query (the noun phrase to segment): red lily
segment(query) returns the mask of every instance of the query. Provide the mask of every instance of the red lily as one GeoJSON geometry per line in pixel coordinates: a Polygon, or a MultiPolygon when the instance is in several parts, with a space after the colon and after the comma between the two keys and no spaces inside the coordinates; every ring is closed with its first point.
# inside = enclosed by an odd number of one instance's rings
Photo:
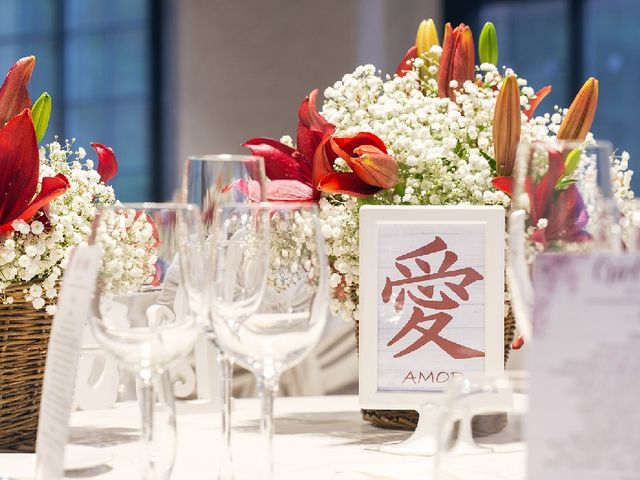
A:
{"type": "Polygon", "coordinates": [[[31,100],[27,88],[30,79],[35,65],[35,56],[28,56],[17,61],[10,69],[0,89],[0,127],[4,126],[8,121],[27,108],[31,108],[31,100]]]}
{"type": "MultiPolygon", "coordinates": [[[[271,181],[266,184],[266,196],[268,200],[283,201],[309,201],[318,200],[322,191],[332,193],[346,193],[356,196],[368,196],[397,183],[397,164],[393,158],[388,155],[384,143],[376,136],[370,133],[360,133],[353,137],[337,139],[332,137],[335,127],[320,115],[316,108],[317,90],[313,90],[301,104],[298,113],[297,148],[295,149],[275,140],[267,138],[255,138],[243,143],[254,154],[264,157],[266,175],[271,181]],[[338,156],[343,157],[354,173],[339,173],[333,171],[333,163],[338,156]]],[[[236,182],[232,187],[244,191],[250,196],[255,196],[254,186],[236,182]]]]}
{"type": "Polygon", "coordinates": [[[375,135],[365,132],[361,132],[352,137],[339,138],[335,137],[330,139],[332,150],[346,162],[353,172],[331,172],[322,179],[318,187],[322,191],[333,193],[342,193],[357,197],[366,197],[376,193],[381,190],[394,187],[398,182],[398,165],[395,159],[388,154],[384,142],[375,135]]]}
{"type": "Polygon", "coordinates": [[[37,212],[47,206],[51,200],[64,193],[69,188],[69,183],[65,175],[59,174],[54,177],[43,177],[40,190],[37,194],[40,162],[37,141],[30,110],[26,109],[8,121],[0,131],[0,193],[0,233],[6,234],[12,230],[12,222],[19,219],[28,222],[33,219],[37,212]]]}
{"type": "Polygon", "coordinates": [[[111,148],[101,144],[94,142],[89,145],[95,150],[98,160],[97,170],[100,176],[102,182],[106,183],[116,175],[118,167],[117,161],[114,153],[111,148]]]}

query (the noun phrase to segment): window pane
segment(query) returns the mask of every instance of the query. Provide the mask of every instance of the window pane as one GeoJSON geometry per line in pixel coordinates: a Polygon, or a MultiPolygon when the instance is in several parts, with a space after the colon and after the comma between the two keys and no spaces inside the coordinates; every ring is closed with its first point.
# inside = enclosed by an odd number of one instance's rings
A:
{"type": "Polygon", "coordinates": [[[149,199],[152,171],[149,162],[150,153],[149,128],[149,111],[148,102],[142,100],[133,102],[129,101],[119,102],[113,106],[113,147],[119,161],[119,171],[113,182],[116,192],[122,201],[140,201],[149,199]]]}
{"type": "Polygon", "coordinates": [[[65,0],[65,14],[67,23],[67,27],[84,29],[85,31],[100,25],[104,25],[108,20],[106,16],[108,0],[65,0]]]}
{"type": "Polygon", "coordinates": [[[111,0],[109,4],[109,14],[112,21],[117,22],[144,21],[147,19],[150,8],[150,2],[155,0],[111,0]]]}
{"type": "Polygon", "coordinates": [[[18,21],[18,13],[19,11],[18,4],[20,0],[3,0],[2,5],[2,13],[0,16],[0,39],[6,35],[12,35],[20,31],[20,25],[18,21]]]}
{"type": "Polygon", "coordinates": [[[568,8],[566,1],[544,1],[528,2],[521,1],[486,3],[480,10],[480,24],[489,21],[493,22],[497,30],[499,45],[499,67],[505,65],[514,69],[518,76],[525,78],[535,91],[546,85],[552,85],[553,91],[542,104],[540,108],[541,112],[551,112],[554,104],[565,105],[570,98],[568,82],[569,67],[567,22],[568,8]]]}
{"type": "Polygon", "coordinates": [[[148,81],[149,77],[148,68],[149,58],[147,42],[147,33],[144,29],[130,32],[125,32],[109,35],[107,42],[110,47],[109,60],[111,74],[108,83],[110,94],[114,96],[130,95],[145,96],[148,88],[148,81]]]}
{"type": "Polygon", "coordinates": [[[66,84],[68,98],[73,100],[82,99],[93,99],[99,103],[99,97],[105,94],[108,82],[106,81],[107,67],[106,45],[102,34],[78,34],[69,36],[65,47],[66,53],[66,84]]]}
{"type": "MultiPolygon", "coordinates": [[[[584,39],[585,51],[584,62],[586,72],[600,80],[599,99],[593,130],[597,137],[610,140],[616,149],[630,151],[633,164],[631,168],[637,170],[640,163],[640,137],[637,126],[638,110],[640,103],[640,90],[637,85],[640,74],[640,51],[637,47],[640,41],[640,32],[638,28],[638,18],[640,18],[640,3],[633,0],[591,0],[586,3],[584,39]]],[[[640,175],[636,174],[634,178],[634,189],[640,187],[640,175]]]]}

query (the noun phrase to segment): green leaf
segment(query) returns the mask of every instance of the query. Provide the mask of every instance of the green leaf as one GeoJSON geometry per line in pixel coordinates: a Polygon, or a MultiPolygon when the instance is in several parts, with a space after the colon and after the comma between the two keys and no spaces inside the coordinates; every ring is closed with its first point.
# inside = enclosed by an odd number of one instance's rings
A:
{"type": "Polygon", "coordinates": [[[496,31],[494,25],[490,22],[486,22],[480,34],[479,41],[479,50],[478,48],[479,58],[481,63],[489,63],[497,66],[498,58],[498,43],[496,31]]]}
{"type": "Polygon", "coordinates": [[[581,148],[577,148],[572,150],[566,155],[565,160],[565,172],[556,185],[555,190],[558,191],[564,190],[576,181],[572,176],[575,171],[579,165],[582,153],[581,148]]]}
{"type": "Polygon", "coordinates": [[[35,102],[32,107],[32,117],[37,139],[40,143],[46,132],[50,117],[52,105],[52,101],[51,97],[48,93],[44,92],[35,102]]]}
{"type": "Polygon", "coordinates": [[[577,148],[570,151],[567,155],[565,159],[565,171],[564,176],[567,177],[571,175],[575,171],[579,165],[582,152],[580,148],[577,148]]]}

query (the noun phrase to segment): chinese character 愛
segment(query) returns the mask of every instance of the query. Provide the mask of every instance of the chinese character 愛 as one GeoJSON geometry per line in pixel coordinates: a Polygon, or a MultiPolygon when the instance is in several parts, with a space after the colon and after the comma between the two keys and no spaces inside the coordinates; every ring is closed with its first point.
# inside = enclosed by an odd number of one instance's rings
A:
{"type": "Polygon", "coordinates": [[[394,354],[394,358],[401,357],[417,350],[431,342],[437,345],[454,359],[462,359],[478,357],[484,357],[484,352],[470,348],[452,341],[441,335],[442,330],[454,319],[450,312],[460,307],[460,302],[469,300],[468,286],[483,279],[482,275],[472,268],[453,268],[458,258],[456,253],[450,250],[444,240],[437,235],[432,242],[396,258],[395,266],[400,275],[399,279],[391,280],[388,276],[382,293],[383,303],[389,303],[395,289],[399,289],[394,299],[394,307],[397,312],[401,312],[408,298],[413,304],[413,311],[409,320],[389,342],[386,346],[392,346],[412,331],[417,331],[421,336],[407,347],[394,354]],[[444,258],[436,271],[432,271],[428,258],[430,255],[444,251],[444,258]],[[411,269],[403,263],[413,259],[421,274],[414,276],[411,269]],[[443,286],[434,281],[447,278],[443,286]],[[433,298],[438,292],[440,298],[433,298]],[[427,322],[431,322],[431,326],[426,326],[427,322]]]}

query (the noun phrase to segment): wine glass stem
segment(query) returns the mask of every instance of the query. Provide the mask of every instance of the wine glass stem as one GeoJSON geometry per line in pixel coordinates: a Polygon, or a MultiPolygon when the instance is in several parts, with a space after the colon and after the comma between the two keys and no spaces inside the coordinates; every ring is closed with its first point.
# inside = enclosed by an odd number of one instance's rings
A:
{"type": "Polygon", "coordinates": [[[274,399],[278,389],[279,378],[276,376],[267,376],[263,374],[257,376],[257,383],[258,391],[261,401],[261,416],[260,427],[263,445],[262,452],[264,456],[263,461],[264,480],[270,480],[274,478],[274,473],[273,462],[274,458],[273,443],[274,432],[273,405],[274,399]]]}
{"type": "Polygon", "coordinates": [[[234,480],[233,467],[233,461],[231,445],[231,411],[233,380],[233,374],[234,360],[219,350],[218,359],[221,374],[222,402],[223,400],[221,415],[223,442],[219,472],[218,476],[219,480],[234,480]]]}
{"type": "Polygon", "coordinates": [[[144,452],[144,472],[143,476],[144,480],[155,480],[156,476],[155,460],[153,453],[154,431],[155,386],[154,384],[156,379],[153,374],[139,374],[139,391],[140,399],[139,404],[141,409],[142,419],[142,440],[144,452]]]}

